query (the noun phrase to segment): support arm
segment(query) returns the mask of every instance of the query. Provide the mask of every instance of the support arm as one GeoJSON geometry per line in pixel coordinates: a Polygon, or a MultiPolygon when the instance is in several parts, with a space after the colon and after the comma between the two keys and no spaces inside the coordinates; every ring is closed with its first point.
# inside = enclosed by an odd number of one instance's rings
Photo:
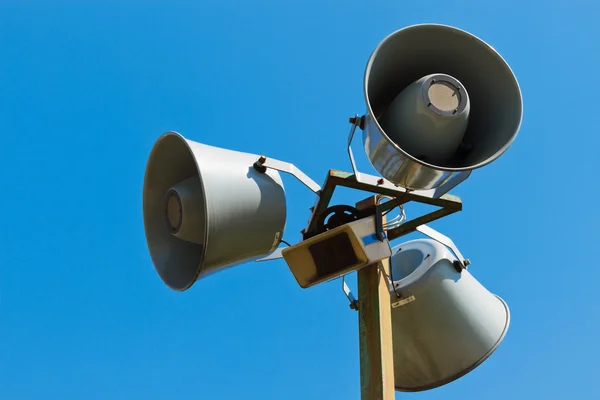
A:
{"type": "Polygon", "coordinates": [[[261,156],[253,165],[256,170],[264,173],[267,167],[278,171],[287,173],[293,176],[315,193],[318,194],[322,187],[305,174],[299,169],[294,165],[290,163],[273,159],[268,159],[264,156],[261,156]]]}

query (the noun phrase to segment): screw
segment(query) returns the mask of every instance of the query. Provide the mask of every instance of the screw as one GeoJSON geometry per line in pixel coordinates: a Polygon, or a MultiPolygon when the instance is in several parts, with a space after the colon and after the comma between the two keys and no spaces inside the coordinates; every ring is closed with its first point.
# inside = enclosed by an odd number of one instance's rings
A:
{"type": "Polygon", "coordinates": [[[361,117],[354,116],[349,118],[349,122],[354,125],[361,129],[364,129],[364,117],[365,116],[361,117]]]}
{"type": "Polygon", "coordinates": [[[471,264],[470,260],[467,259],[463,261],[463,262],[465,266],[465,267],[471,264]]]}
{"type": "Polygon", "coordinates": [[[384,180],[385,179],[382,178],[378,179],[377,183],[381,185],[382,184],[384,184],[384,180]]]}
{"type": "Polygon", "coordinates": [[[461,273],[463,268],[461,264],[458,260],[455,260],[453,263],[453,265],[455,269],[458,273],[461,273]]]}
{"type": "Polygon", "coordinates": [[[264,156],[260,156],[258,160],[259,163],[262,164],[266,162],[266,157],[264,156]]]}

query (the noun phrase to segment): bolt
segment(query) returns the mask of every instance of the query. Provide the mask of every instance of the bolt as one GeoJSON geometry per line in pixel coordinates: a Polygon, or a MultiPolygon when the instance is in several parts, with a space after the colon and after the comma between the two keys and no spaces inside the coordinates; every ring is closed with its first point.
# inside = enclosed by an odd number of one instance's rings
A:
{"type": "Polygon", "coordinates": [[[377,182],[379,185],[384,184],[384,180],[383,178],[379,178],[377,182]]]}
{"type": "Polygon", "coordinates": [[[471,264],[470,260],[467,259],[463,261],[463,262],[465,266],[465,267],[471,264]]]}
{"type": "Polygon", "coordinates": [[[266,162],[266,157],[264,156],[260,156],[258,160],[259,163],[262,164],[266,162]]]}
{"type": "Polygon", "coordinates": [[[461,273],[463,268],[463,267],[459,261],[457,260],[456,259],[453,263],[453,265],[455,269],[458,273],[461,273]]]}
{"type": "Polygon", "coordinates": [[[357,117],[353,116],[355,117],[351,117],[350,116],[349,121],[351,124],[356,124],[358,120],[357,117]]]}

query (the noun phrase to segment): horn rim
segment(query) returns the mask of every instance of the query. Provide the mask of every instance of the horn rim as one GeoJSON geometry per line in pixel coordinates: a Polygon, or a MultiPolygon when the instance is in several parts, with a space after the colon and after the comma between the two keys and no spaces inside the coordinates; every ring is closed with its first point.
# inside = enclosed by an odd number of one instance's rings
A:
{"type": "Polygon", "coordinates": [[[393,148],[404,156],[418,164],[435,170],[451,172],[456,172],[471,171],[486,166],[497,159],[508,150],[515,140],[521,127],[523,118],[523,109],[522,92],[517,78],[507,62],[497,50],[492,46],[479,37],[467,31],[451,25],[435,23],[421,23],[407,26],[393,32],[380,41],[369,57],[363,76],[363,94],[367,108],[367,118],[372,119],[375,126],[379,132],[393,148]],[[466,36],[476,41],[487,48],[493,54],[497,57],[499,62],[503,63],[505,67],[511,71],[515,86],[519,94],[520,103],[519,106],[520,110],[519,120],[514,133],[509,141],[502,146],[494,155],[479,163],[471,166],[457,167],[448,167],[427,163],[413,156],[402,149],[386,134],[374,114],[368,92],[369,86],[369,79],[372,67],[376,57],[384,45],[397,35],[408,30],[420,28],[427,27],[445,28],[466,36]]]}
{"type": "Polygon", "coordinates": [[[507,303],[500,297],[494,294],[494,295],[501,303],[504,307],[506,312],[506,320],[504,328],[498,339],[490,349],[478,360],[469,367],[460,372],[449,377],[424,386],[409,388],[404,388],[395,384],[395,390],[402,392],[421,392],[437,388],[446,385],[463,377],[471,372],[478,367],[490,357],[496,350],[504,339],[508,331],[510,324],[510,310],[507,303]]]}
{"type": "Polygon", "coordinates": [[[142,214],[147,245],[155,269],[161,279],[166,286],[173,290],[181,292],[185,291],[191,288],[198,279],[202,271],[208,247],[208,232],[209,216],[207,212],[206,190],[202,179],[200,167],[192,149],[186,138],[177,131],[165,131],[154,143],[147,159],[144,175],[142,199],[142,214]],[[166,280],[161,270],[157,268],[154,258],[154,255],[150,248],[149,238],[152,233],[149,225],[146,220],[146,216],[149,211],[149,205],[146,199],[148,183],[150,179],[150,166],[156,153],[161,150],[160,148],[165,140],[172,137],[179,140],[186,148],[190,157],[192,157],[198,176],[203,194],[202,199],[202,204],[206,221],[204,225],[203,236],[204,241],[201,251],[199,264],[196,267],[194,274],[186,285],[177,286],[172,284],[166,280]]]}

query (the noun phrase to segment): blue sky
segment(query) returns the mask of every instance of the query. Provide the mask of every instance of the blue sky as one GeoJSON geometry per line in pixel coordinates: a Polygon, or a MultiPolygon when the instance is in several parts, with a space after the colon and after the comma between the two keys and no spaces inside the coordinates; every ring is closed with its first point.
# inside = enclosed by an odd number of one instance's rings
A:
{"type": "MultiPolygon", "coordinates": [[[[349,115],[365,112],[361,81],[368,56],[380,40],[400,27],[423,22],[447,23],[472,32],[494,46],[513,68],[523,91],[524,117],[520,135],[506,154],[453,191],[464,199],[464,211],[431,225],[452,237],[472,263],[473,276],[507,301],[513,314],[508,335],[494,355],[472,373],[444,387],[417,394],[397,394],[397,398],[448,399],[590,399],[600,397],[597,334],[600,324],[597,296],[597,228],[600,218],[596,205],[600,114],[595,80],[599,62],[600,4],[589,1],[371,1],[292,1],[38,2],[0,1],[0,178],[4,191],[0,204],[5,213],[0,234],[0,399],[360,399],[357,314],[349,309],[338,281],[300,290],[284,262],[245,264],[204,279],[182,294],[167,289],[154,271],[144,238],[141,195],[146,159],[155,140],[166,130],[175,130],[198,142],[290,160],[319,182],[329,168],[351,169],[345,151],[349,115]]],[[[301,184],[284,176],[289,207],[286,240],[296,242],[314,198],[301,184]]],[[[345,190],[337,201],[352,204],[366,195],[345,190]]],[[[361,169],[371,170],[360,156],[361,169]]]]}

